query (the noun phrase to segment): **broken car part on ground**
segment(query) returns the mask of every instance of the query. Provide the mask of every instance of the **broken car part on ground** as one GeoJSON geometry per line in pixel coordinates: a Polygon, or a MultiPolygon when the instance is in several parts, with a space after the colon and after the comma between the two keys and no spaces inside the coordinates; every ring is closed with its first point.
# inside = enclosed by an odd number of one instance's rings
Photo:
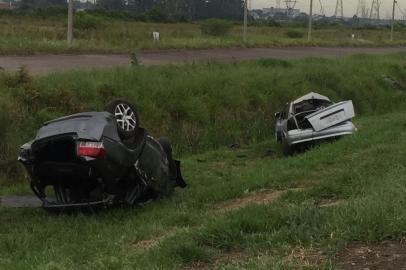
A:
{"type": "Polygon", "coordinates": [[[114,100],[107,105],[104,112],[95,112],[81,113],[46,122],[38,132],[35,139],[22,146],[19,161],[24,164],[31,179],[31,189],[41,200],[45,209],[63,209],[99,206],[105,207],[116,204],[124,204],[133,205],[150,199],[167,195],[177,186],[184,187],[186,186],[181,174],[180,163],[172,158],[172,149],[168,140],[164,139],[157,140],[147,134],[145,130],[139,126],[139,121],[136,110],[132,104],[122,100],[114,100]]]}
{"type": "Polygon", "coordinates": [[[277,141],[283,144],[283,148],[284,154],[289,155],[293,153],[298,146],[299,146],[324,140],[336,138],[355,133],[357,129],[353,124],[351,119],[355,117],[354,107],[352,101],[345,101],[337,103],[333,103],[329,98],[312,92],[292,102],[287,103],[283,111],[275,114],[276,119],[275,134],[277,141]]]}

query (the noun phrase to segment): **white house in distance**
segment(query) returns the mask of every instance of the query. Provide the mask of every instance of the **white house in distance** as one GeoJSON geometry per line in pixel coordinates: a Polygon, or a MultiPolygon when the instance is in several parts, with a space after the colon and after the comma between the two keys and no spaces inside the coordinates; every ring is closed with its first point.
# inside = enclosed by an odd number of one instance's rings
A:
{"type": "Polygon", "coordinates": [[[6,1],[0,0],[0,10],[6,10],[4,9],[8,10],[13,8],[12,2],[10,1],[6,1]]]}

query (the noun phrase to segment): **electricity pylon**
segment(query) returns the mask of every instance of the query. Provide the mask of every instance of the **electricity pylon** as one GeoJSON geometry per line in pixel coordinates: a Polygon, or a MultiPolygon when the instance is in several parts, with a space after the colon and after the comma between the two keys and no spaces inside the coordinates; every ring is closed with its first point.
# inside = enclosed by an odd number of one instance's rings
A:
{"type": "Polygon", "coordinates": [[[344,16],[343,1],[341,0],[337,0],[334,16],[336,18],[344,18],[344,16]]]}
{"type": "Polygon", "coordinates": [[[371,7],[369,19],[374,20],[380,20],[380,7],[381,3],[380,0],[374,0],[372,1],[372,5],[371,7]]]}
{"type": "Polygon", "coordinates": [[[320,10],[320,15],[325,15],[325,11],[324,6],[322,2],[322,0],[319,0],[320,10]]]}
{"type": "Polygon", "coordinates": [[[285,2],[288,14],[288,15],[292,15],[293,13],[293,9],[295,8],[297,1],[298,0],[284,0],[284,2],[285,2]]]}
{"type": "Polygon", "coordinates": [[[359,0],[358,3],[357,7],[356,16],[360,18],[367,18],[368,16],[368,9],[366,3],[366,1],[364,0],[359,0]]]}

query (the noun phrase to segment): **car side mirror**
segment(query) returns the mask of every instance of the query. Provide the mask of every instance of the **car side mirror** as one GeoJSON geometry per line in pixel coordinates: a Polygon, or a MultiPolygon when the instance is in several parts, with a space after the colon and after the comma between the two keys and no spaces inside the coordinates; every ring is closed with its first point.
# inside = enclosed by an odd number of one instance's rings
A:
{"type": "Polygon", "coordinates": [[[275,114],[275,118],[279,119],[281,115],[281,113],[280,112],[276,112],[275,114]]]}

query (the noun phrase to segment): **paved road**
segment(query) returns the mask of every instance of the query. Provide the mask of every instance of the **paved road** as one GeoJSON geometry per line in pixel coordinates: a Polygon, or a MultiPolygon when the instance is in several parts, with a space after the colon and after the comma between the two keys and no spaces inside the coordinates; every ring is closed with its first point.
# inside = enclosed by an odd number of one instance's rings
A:
{"type": "MultiPolygon", "coordinates": [[[[340,57],[358,53],[375,54],[387,54],[399,52],[406,52],[406,47],[365,48],[331,48],[309,47],[295,47],[293,48],[263,48],[241,49],[222,49],[200,50],[177,50],[155,51],[144,52],[139,54],[139,59],[143,65],[155,65],[174,64],[194,61],[215,60],[225,61],[236,60],[245,60],[265,58],[291,59],[309,57],[325,57],[329,58],[340,57]]],[[[131,64],[129,55],[120,54],[100,55],[90,54],[88,55],[47,55],[25,56],[4,56],[0,57],[0,66],[9,72],[17,69],[22,66],[26,66],[33,74],[43,74],[81,68],[98,68],[127,67],[131,64]]]]}

